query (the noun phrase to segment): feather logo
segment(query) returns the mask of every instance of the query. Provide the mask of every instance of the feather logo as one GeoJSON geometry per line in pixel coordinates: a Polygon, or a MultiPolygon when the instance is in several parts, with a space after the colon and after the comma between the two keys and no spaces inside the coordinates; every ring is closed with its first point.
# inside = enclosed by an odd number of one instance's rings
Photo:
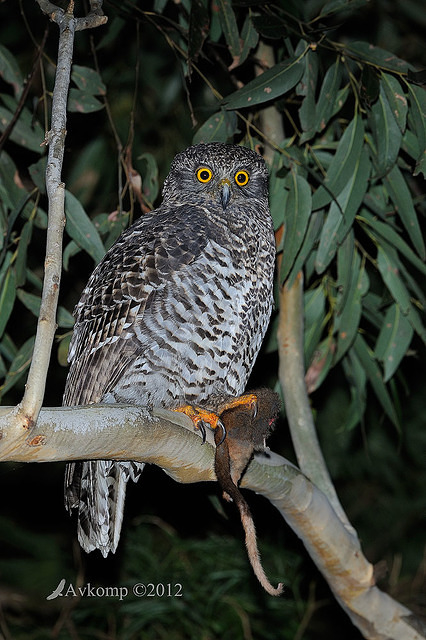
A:
{"type": "Polygon", "coordinates": [[[51,600],[56,599],[59,595],[59,597],[64,596],[62,592],[66,582],[64,578],[62,579],[61,579],[58,585],[54,591],[49,595],[46,598],[46,600],[51,600]]]}

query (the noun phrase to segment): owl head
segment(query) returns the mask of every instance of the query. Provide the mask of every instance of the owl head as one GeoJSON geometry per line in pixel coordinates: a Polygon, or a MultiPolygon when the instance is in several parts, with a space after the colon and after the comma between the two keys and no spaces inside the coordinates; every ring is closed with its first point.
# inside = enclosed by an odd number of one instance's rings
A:
{"type": "Polygon", "coordinates": [[[249,198],[267,206],[268,200],[268,172],[263,158],[255,152],[242,146],[219,143],[208,143],[195,145],[176,155],[171,165],[170,171],[164,183],[163,192],[164,201],[188,201],[188,196],[196,196],[197,204],[214,202],[224,211],[232,205],[246,202],[249,198]]]}

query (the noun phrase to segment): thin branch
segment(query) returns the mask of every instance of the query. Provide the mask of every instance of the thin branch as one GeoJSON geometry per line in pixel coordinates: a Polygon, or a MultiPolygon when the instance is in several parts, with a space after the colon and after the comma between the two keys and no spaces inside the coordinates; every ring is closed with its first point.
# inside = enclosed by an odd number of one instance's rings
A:
{"type": "MultiPolygon", "coordinates": [[[[52,102],[51,128],[46,137],[49,147],[46,171],[46,186],[48,198],[48,224],[46,244],[45,270],[40,311],[32,360],[23,399],[19,405],[0,418],[0,437],[8,439],[8,449],[13,448],[25,439],[37,420],[43,401],[51,350],[56,329],[56,315],[62,264],[62,238],[65,221],[64,201],[65,195],[65,186],[61,179],[66,130],[67,102],[73,54],[74,34],[80,19],[73,18],[74,1],[71,0],[66,12],[47,0],[37,0],[42,10],[58,24],[60,31],[58,49],[58,58],[52,102]]],[[[89,13],[84,28],[104,23],[101,0],[91,0],[89,13]]]]}
{"type": "Polygon", "coordinates": [[[319,442],[306,389],[304,359],[303,320],[304,315],[303,298],[303,276],[301,271],[290,288],[286,283],[281,287],[278,335],[279,357],[279,379],[283,391],[286,411],[293,444],[301,470],[325,493],[333,506],[340,519],[351,533],[356,535],[340,503],[326,465],[319,442]]]}
{"type": "MultiPolygon", "coordinates": [[[[420,622],[408,609],[379,590],[374,583],[373,567],[363,556],[358,539],[350,534],[335,513],[325,495],[318,489],[293,465],[280,456],[270,452],[251,461],[241,486],[254,490],[269,499],[304,543],[311,557],[328,582],[340,604],[366,638],[370,640],[426,640],[426,635],[420,622]]],[[[106,405],[90,405],[85,407],[64,407],[41,410],[37,425],[25,442],[8,453],[0,441],[0,460],[39,462],[85,459],[137,460],[157,465],[175,480],[184,483],[215,481],[213,434],[208,432],[208,443],[201,447],[201,439],[186,416],[165,410],[148,411],[145,407],[106,405]]]]}

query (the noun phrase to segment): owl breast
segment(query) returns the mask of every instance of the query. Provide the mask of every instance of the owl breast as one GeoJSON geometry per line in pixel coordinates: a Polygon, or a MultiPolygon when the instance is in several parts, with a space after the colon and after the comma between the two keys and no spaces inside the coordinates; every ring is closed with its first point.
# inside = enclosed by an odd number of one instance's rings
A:
{"type": "MultiPolygon", "coordinates": [[[[168,274],[167,278],[150,294],[148,303],[137,312],[133,328],[125,340],[123,351],[130,356],[130,362],[124,374],[104,397],[104,401],[125,402],[173,407],[185,403],[201,403],[213,395],[237,395],[243,392],[267,328],[272,306],[272,284],[274,253],[271,249],[271,228],[262,230],[263,239],[254,233],[247,238],[247,227],[243,236],[226,230],[228,240],[224,242],[225,230],[218,225],[207,225],[203,228],[205,245],[197,257],[168,274]]],[[[196,227],[191,226],[192,237],[196,227]]]]}

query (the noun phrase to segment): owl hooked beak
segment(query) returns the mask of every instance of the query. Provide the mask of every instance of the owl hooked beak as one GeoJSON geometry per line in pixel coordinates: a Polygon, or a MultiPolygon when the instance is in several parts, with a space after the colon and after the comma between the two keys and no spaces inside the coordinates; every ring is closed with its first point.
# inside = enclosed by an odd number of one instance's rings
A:
{"type": "Polygon", "coordinates": [[[220,199],[222,206],[223,210],[225,210],[230,199],[231,195],[230,183],[228,179],[223,179],[220,183],[220,199]]]}

